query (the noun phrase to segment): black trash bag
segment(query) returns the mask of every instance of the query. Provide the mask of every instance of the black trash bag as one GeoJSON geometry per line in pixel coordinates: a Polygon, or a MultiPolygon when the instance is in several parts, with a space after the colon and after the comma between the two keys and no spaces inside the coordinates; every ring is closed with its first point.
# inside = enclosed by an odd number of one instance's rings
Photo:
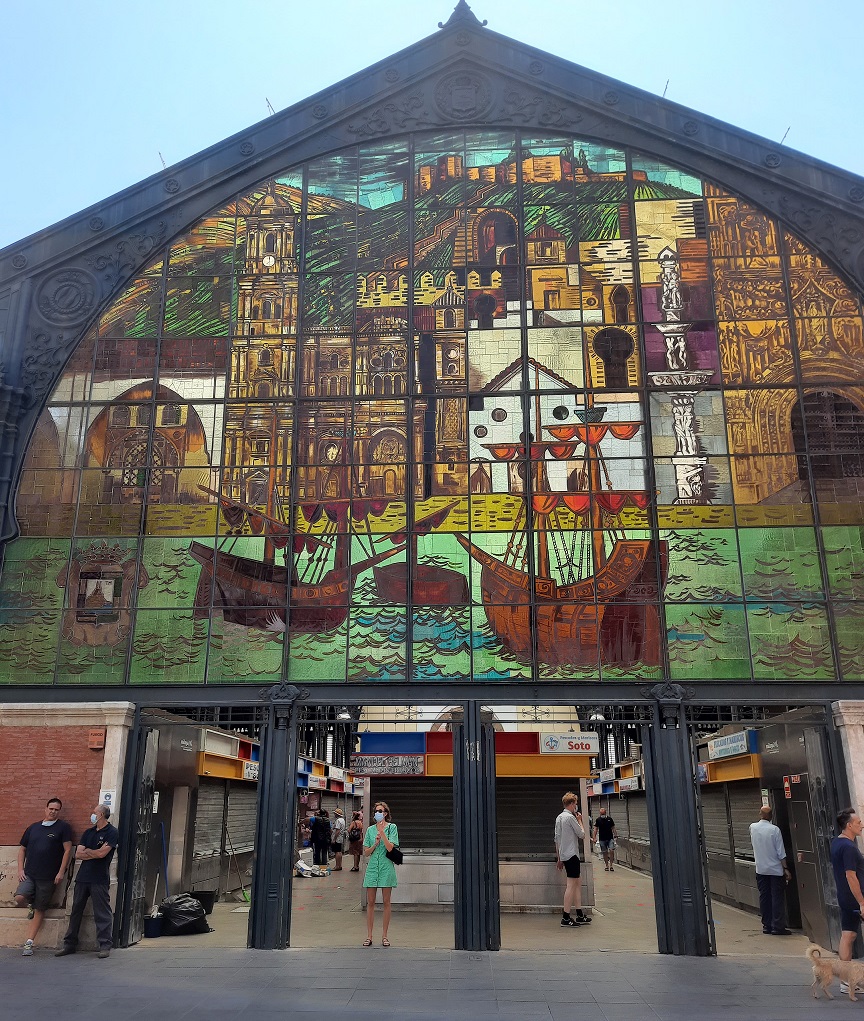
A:
{"type": "Polygon", "coordinates": [[[163,916],[162,927],[162,936],[168,936],[207,933],[211,930],[206,917],[203,905],[196,899],[188,894],[183,893],[168,897],[161,902],[159,910],[163,916]]]}

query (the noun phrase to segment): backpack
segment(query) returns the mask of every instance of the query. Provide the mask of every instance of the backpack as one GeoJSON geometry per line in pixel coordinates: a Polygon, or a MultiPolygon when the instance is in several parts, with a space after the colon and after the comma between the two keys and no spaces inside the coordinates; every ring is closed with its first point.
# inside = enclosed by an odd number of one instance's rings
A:
{"type": "Polygon", "coordinates": [[[362,829],[358,826],[352,825],[348,831],[348,837],[349,841],[354,841],[362,839],[362,829]]]}

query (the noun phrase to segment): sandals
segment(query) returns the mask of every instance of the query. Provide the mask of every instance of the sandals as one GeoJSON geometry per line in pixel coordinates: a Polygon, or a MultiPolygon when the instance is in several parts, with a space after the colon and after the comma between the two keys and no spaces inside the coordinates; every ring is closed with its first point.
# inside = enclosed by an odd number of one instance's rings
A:
{"type": "Polygon", "coordinates": [[[363,947],[371,947],[373,942],[372,939],[368,938],[363,941],[363,947]]]}
{"type": "Polygon", "coordinates": [[[387,937],[383,937],[382,940],[382,947],[389,947],[392,945],[387,937]]]}

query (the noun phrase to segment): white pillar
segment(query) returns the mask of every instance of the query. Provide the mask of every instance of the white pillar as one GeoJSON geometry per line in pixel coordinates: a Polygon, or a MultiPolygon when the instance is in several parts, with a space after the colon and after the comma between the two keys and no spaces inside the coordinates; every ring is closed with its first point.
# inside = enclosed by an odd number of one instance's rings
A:
{"type": "Polygon", "coordinates": [[[832,703],[832,711],[834,723],[840,734],[843,750],[852,807],[860,814],[864,814],[864,701],[848,701],[844,700],[832,703]]]}

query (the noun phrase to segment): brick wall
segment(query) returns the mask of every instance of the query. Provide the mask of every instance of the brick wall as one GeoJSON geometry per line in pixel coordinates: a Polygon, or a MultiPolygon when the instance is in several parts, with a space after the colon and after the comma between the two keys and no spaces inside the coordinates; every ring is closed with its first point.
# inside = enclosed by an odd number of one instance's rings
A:
{"type": "Polygon", "coordinates": [[[17,844],[26,826],[42,819],[45,803],[49,797],[59,797],[63,803],[62,818],[69,823],[76,839],[90,824],[89,818],[100,792],[103,768],[103,751],[88,749],[89,726],[14,727],[5,725],[0,731],[0,846],[17,844]]]}

